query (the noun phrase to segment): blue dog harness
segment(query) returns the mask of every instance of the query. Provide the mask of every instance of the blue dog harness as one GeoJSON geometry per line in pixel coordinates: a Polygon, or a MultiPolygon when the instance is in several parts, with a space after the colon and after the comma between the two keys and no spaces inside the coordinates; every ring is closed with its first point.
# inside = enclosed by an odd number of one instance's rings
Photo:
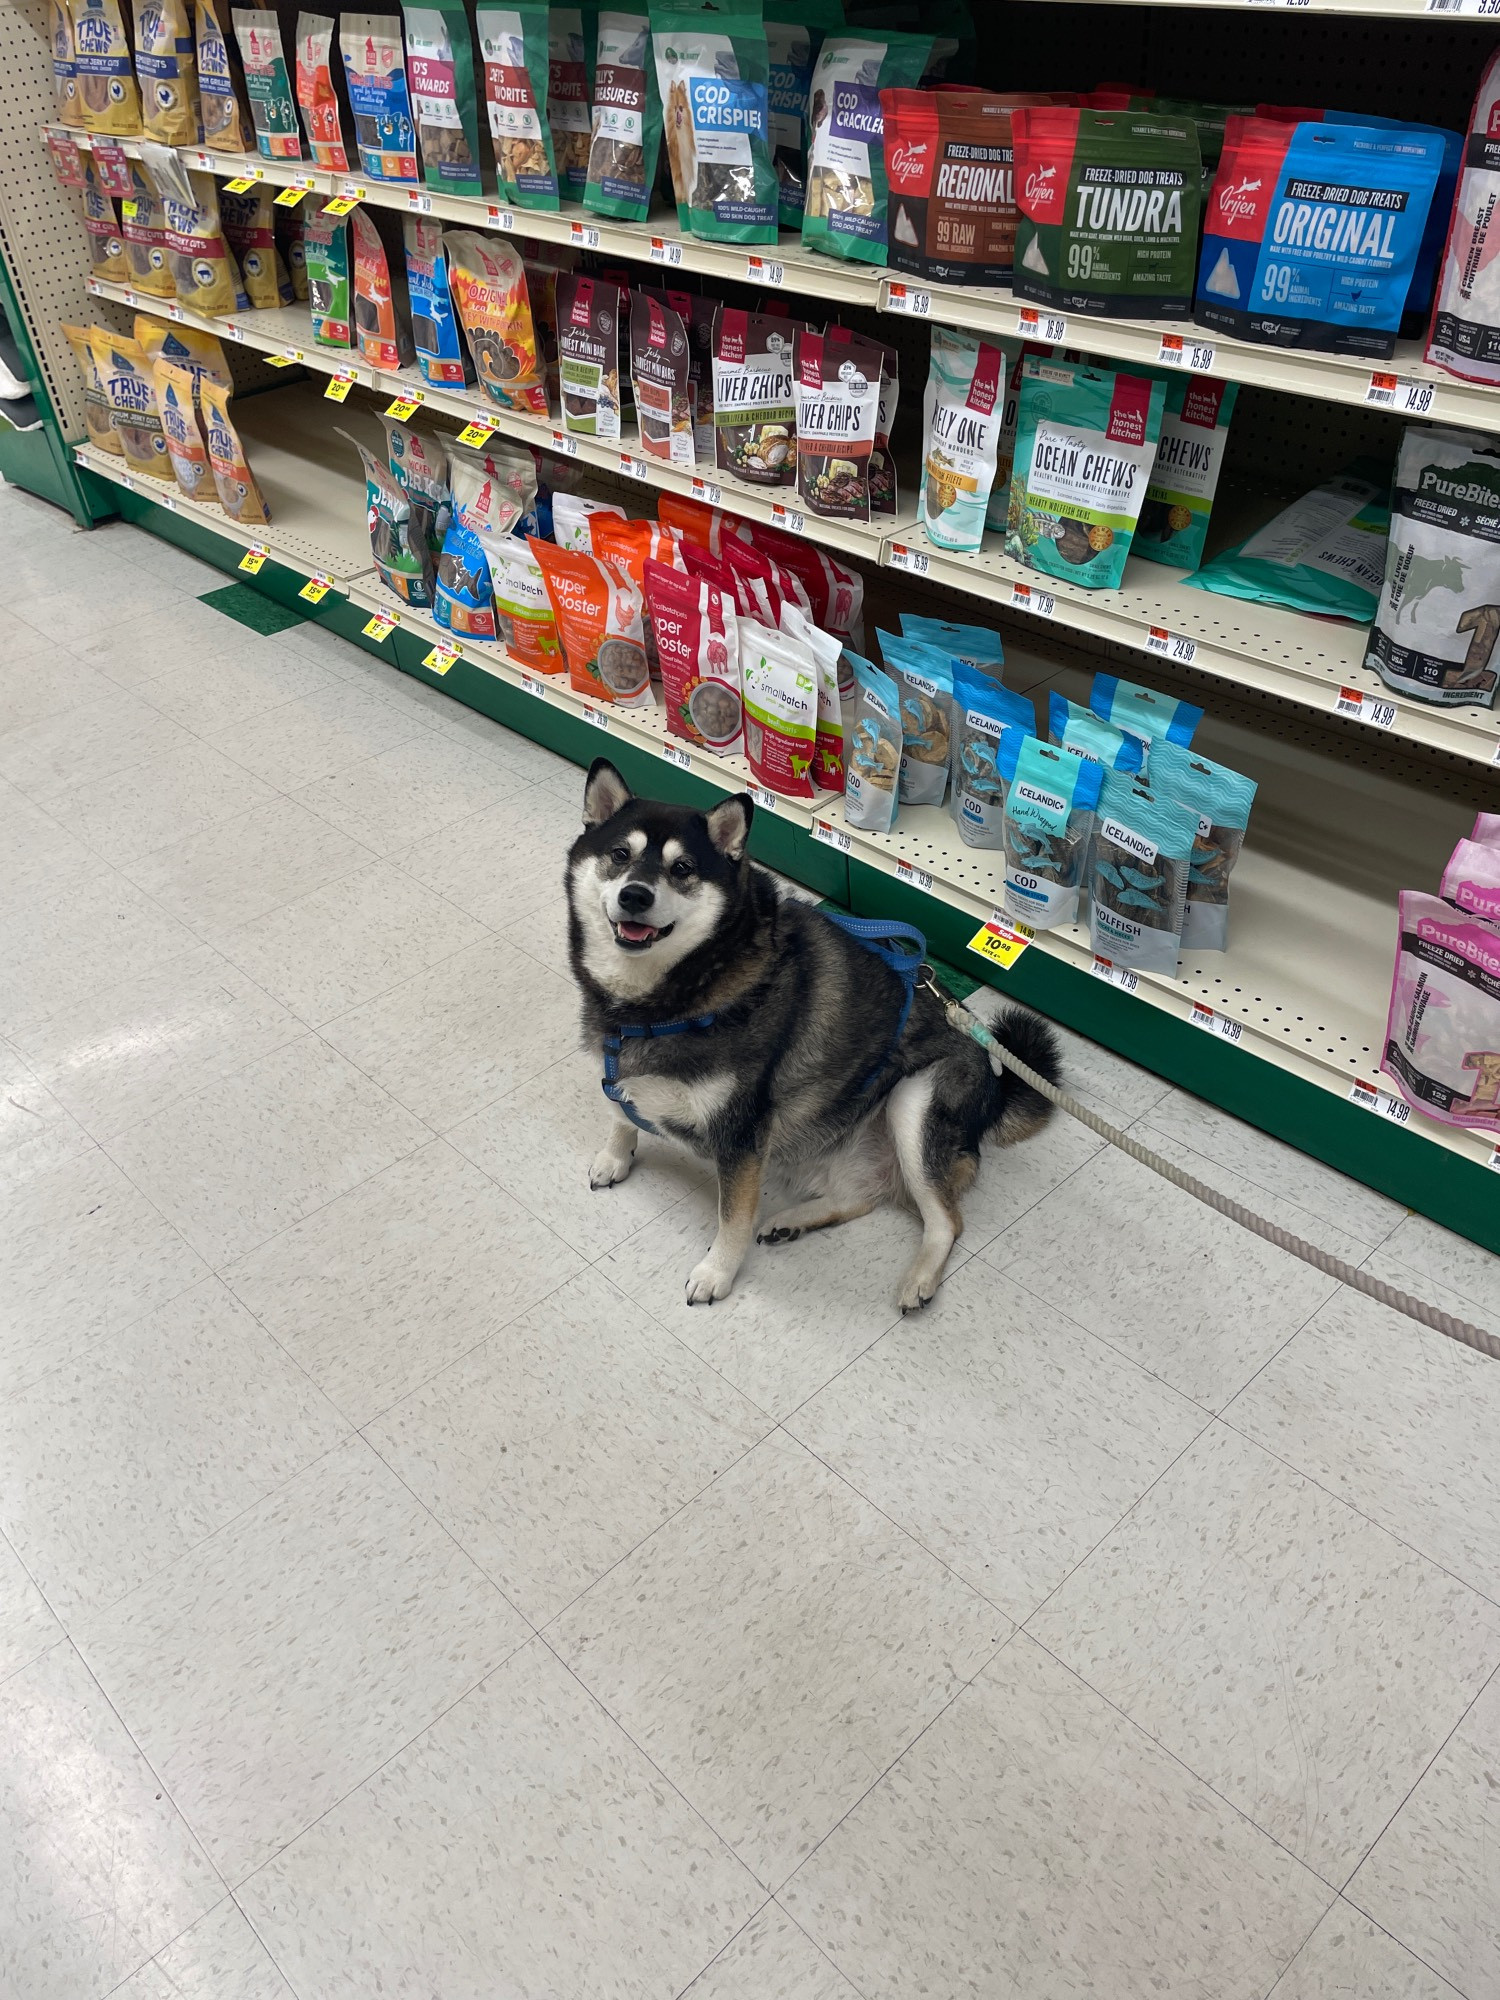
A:
{"type": "MultiPolygon", "coordinates": [[[[826,918],[873,953],[901,979],[904,991],[897,1023],[885,1052],[859,1088],[860,1094],[868,1092],[880,1078],[898,1046],[912,1009],[917,977],[927,954],[925,936],[913,926],[824,910],[826,918]]],[[[638,1129],[656,1135],[656,1128],[634,1110],[620,1077],[620,1055],[625,1041],[663,1038],[712,1028],[718,1016],[712,1013],[665,1023],[622,1026],[602,1038],[604,1073],[601,1086],[604,1093],[638,1129]]]]}

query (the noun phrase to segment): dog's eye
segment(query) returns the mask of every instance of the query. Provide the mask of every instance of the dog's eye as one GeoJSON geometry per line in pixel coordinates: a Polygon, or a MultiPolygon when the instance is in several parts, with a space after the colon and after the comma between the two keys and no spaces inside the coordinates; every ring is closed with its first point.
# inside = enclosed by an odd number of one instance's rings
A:
{"type": "Polygon", "coordinates": [[[678,879],[685,879],[693,873],[693,866],[691,862],[683,857],[672,863],[671,874],[678,879]]]}
{"type": "Polygon", "coordinates": [[[623,866],[630,860],[630,849],[624,845],[618,845],[611,850],[610,858],[615,864],[623,866]]]}

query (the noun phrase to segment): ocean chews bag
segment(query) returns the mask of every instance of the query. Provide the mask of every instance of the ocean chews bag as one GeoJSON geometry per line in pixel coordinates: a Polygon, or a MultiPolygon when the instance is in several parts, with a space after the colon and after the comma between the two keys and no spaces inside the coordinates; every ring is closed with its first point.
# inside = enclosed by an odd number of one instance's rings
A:
{"type": "Polygon", "coordinates": [[[1445,150],[1441,132],[1303,123],[1292,127],[1267,119],[1231,118],[1206,217],[1193,316],[1205,327],[1249,341],[1386,358],[1392,354],[1445,150]]]}
{"type": "Polygon", "coordinates": [[[665,146],[681,228],[707,240],[775,244],[778,233],[778,187],[770,150],[768,45],[758,0],[713,11],[653,2],[650,15],[665,146]]]}
{"type": "Polygon", "coordinates": [[[877,35],[829,34],[814,64],[809,103],[808,181],[801,236],[805,247],[836,256],[880,264],[887,262],[887,183],[881,91],[918,84],[933,53],[932,37],[893,32],[877,35]]]}
{"type": "Polygon", "coordinates": [[[601,11],[597,18],[590,146],[583,200],[587,209],[605,216],[638,221],[646,220],[655,176],[661,135],[661,108],[650,47],[650,23],[647,13],[601,11]]]}
{"type": "Polygon", "coordinates": [[[1150,560],[1190,570],[1196,569],[1203,559],[1211,512],[1223,465],[1238,385],[1215,379],[1174,375],[1168,379],[1158,447],[1133,545],[1134,552],[1150,560]]]}
{"type": "Polygon", "coordinates": [[[1386,481],[1381,469],[1364,460],[1357,463],[1290,505],[1246,541],[1222,552],[1183,582],[1187,587],[1325,616],[1370,622],[1377,608],[1385,574],[1386,542],[1390,519],[1386,481]]]}
{"type": "Polygon", "coordinates": [[[1161,380],[1094,367],[1064,365],[1028,357],[1023,370],[1005,551],[1034,570],[1090,588],[1110,588],[1119,584],[1156,458],[1165,393],[1161,380]]]}
{"type": "Polygon", "coordinates": [[[1500,928],[1427,893],[1402,892],[1399,897],[1399,939],[1381,1068],[1396,1081],[1403,1097],[1428,1118],[1500,1137],[1500,928]]]}
{"type": "Polygon", "coordinates": [[[1064,106],[1022,107],[1013,112],[1015,193],[1018,213],[1013,283],[1016,297],[1063,310],[1124,316],[1187,317],[1192,309],[1194,266],[1201,209],[1201,165],[1196,130],[1191,122],[1128,111],[1100,112],[1064,106]]]}
{"type": "Polygon", "coordinates": [[[1494,705],[1497,685],[1496,646],[1500,636],[1500,449],[1493,438],[1410,426],[1405,432],[1398,457],[1383,586],[1365,660],[1395,692],[1440,705],[1494,705]]]}

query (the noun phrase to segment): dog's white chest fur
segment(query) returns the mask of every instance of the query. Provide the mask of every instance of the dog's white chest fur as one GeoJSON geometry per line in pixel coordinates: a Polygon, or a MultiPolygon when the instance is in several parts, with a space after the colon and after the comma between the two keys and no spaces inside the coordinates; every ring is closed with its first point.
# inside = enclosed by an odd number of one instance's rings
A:
{"type": "Polygon", "coordinates": [[[668,1125],[702,1134],[728,1102],[735,1088],[735,1077],[727,1070],[693,1082],[648,1074],[622,1078],[624,1089],[631,1105],[640,1117],[658,1128],[668,1125]]]}

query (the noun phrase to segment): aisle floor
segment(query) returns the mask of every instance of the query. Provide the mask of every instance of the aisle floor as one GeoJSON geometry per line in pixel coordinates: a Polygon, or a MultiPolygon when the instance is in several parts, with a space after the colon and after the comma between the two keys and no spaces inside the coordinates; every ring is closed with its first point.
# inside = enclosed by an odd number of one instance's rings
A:
{"type": "MultiPolygon", "coordinates": [[[[1500,1984],[1500,1370],[1262,1245],[1066,1122],[986,1167],[946,1282],[927,1316],[903,1324],[892,1302],[915,1226],[888,1213],[750,1259],[731,1300],[689,1311],[681,1284],[712,1228],[706,1178],[649,1140],[628,1185],[591,1195],[584,1174],[601,1122],[596,1060],[580,1049],[563,944],[559,864],[580,816],[578,771],[308,624],[265,638],[197,601],[221,576],[124,525],[79,538],[53,509],[2,491],[0,634],[0,1213],[0,1992],[9,2000],[1001,2000],[1496,1999],[1500,1984]]],[[[1288,1226],[1471,1319],[1500,1326],[1500,1261],[1079,1039],[1066,1038],[1074,1086],[1161,1151],[1288,1226]]]]}

